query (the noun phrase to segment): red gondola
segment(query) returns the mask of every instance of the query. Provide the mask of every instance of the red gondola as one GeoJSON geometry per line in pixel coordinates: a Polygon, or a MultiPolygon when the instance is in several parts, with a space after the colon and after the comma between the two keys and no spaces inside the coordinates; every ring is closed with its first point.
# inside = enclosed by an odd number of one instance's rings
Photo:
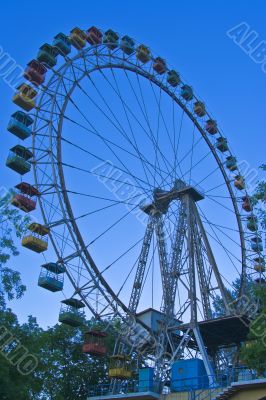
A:
{"type": "Polygon", "coordinates": [[[21,182],[21,183],[15,186],[15,188],[21,193],[15,193],[11,201],[11,204],[17,208],[25,212],[29,212],[35,210],[36,206],[36,200],[31,198],[37,197],[36,196],[40,195],[39,191],[33,186],[25,182],[21,182]]]}
{"type": "Polygon", "coordinates": [[[160,57],[158,57],[154,59],[153,68],[157,73],[161,75],[161,74],[165,73],[167,68],[165,60],[160,57]]]}
{"type": "Polygon", "coordinates": [[[242,196],[243,204],[242,202],[242,207],[246,212],[250,212],[252,211],[252,207],[250,199],[248,196],[244,196],[243,198],[242,196]]]}
{"type": "Polygon", "coordinates": [[[217,133],[218,131],[217,126],[217,122],[215,120],[211,120],[211,119],[207,121],[206,124],[205,128],[208,133],[212,134],[212,135],[217,133]]]}
{"type": "Polygon", "coordinates": [[[27,67],[24,73],[24,77],[29,81],[35,85],[38,86],[43,83],[45,79],[45,75],[47,71],[47,70],[44,65],[40,62],[36,60],[31,60],[27,65],[27,67]]]}
{"type": "Polygon", "coordinates": [[[87,41],[92,45],[98,44],[102,43],[102,39],[103,35],[101,31],[95,27],[93,26],[87,30],[87,41]]]}
{"type": "Polygon", "coordinates": [[[99,356],[105,356],[107,352],[107,348],[105,343],[105,339],[108,335],[104,332],[93,330],[92,330],[85,333],[85,339],[82,348],[83,353],[99,356]]]}

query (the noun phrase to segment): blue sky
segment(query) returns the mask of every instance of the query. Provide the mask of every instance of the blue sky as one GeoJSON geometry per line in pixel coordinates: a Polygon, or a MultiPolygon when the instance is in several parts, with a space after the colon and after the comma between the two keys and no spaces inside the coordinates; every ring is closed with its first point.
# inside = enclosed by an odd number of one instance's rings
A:
{"type": "MultiPolygon", "coordinates": [[[[33,1],[28,1],[24,4],[18,0],[2,5],[2,14],[0,30],[0,46],[19,64],[23,66],[35,56],[40,45],[45,42],[50,42],[57,32],[68,33],[75,25],[84,29],[94,25],[104,30],[111,28],[122,34],[126,34],[145,44],[175,67],[205,101],[219,123],[238,159],[248,161],[253,169],[265,161],[265,74],[251,58],[227,36],[226,31],[244,21],[259,35],[259,41],[266,40],[265,18],[266,6],[264,1],[193,1],[170,1],[166,3],[154,1],[114,2],[106,1],[96,2],[80,1],[76,3],[50,0],[40,5],[33,1]]],[[[60,295],[52,295],[36,286],[41,260],[39,256],[22,250],[21,255],[13,261],[14,268],[19,270],[27,287],[27,292],[23,299],[11,304],[23,321],[30,314],[35,315],[43,326],[54,324],[57,320],[60,295]]],[[[2,142],[0,150],[1,158],[1,185],[8,187],[15,185],[18,179],[15,173],[5,168],[5,160],[8,150],[14,143],[14,138],[5,130],[10,115],[14,109],[11,99],[13,92],[0,78],[1,97],[0,101],[2,142]]]]}

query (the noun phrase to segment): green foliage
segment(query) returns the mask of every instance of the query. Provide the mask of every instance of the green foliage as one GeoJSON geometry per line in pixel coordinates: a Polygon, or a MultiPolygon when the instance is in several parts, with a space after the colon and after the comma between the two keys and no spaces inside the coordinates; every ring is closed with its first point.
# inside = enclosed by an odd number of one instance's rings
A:
{"type": "Polygon", "coordinates": [[[260,311],[256,319],[253,320],[250,326],[250,330],[248,338],[250,340],[243,347],[241,351],[241,358],[248,367],[257,370],[258,374],[263,374],[266,370],[266,292],[264,287],[256,289],[256,294],[260,304],[260,311]]]}
{"type": "Polygon", "coordinates": [[[20,325],[15,315],[8,309],[0,313],[0,319],[2,324],[15,338],[19,340],[27,350],[37,358],[38,364],[35,370],[30,374],[26,376],[20,374],[15,366],[10,363],[0,351],[0,400],[9,400],[87,400],[90,385],[108,382],[108,372],[109,356],[113,350],[115,337],[115,327],[116,321],[101,322],[97,324],[97,328],[106,329],[108,325],[107,347],[109,351],[108,355],[104,357],[93,357],[82,353],[82,349],[83,335],[86,330],[95,328],[95,320],[87,321],[87,327],[79,328],[72,328],[65,325],[56,325],[46,330],[41,329],[38,325],[35,318],[29,316],[27,323],[20,325]]]}
{"type": "Polygon", "coordinates": [[[9,343],[3,346],[4,342],[0,331],[0,400],[72,400],[77,399],[86,400],[88,396],[89,386],[108,382],[108,357],[97,358],[82,354],[82,344],[84,331],[96,327],[105,330],[108,326],[110,334],[107,339],[107,345],[110,354],[114,346],[115,326],[120,322],[116,321],[97,322],[93,320],[88,322],[84,321],[86,328],[71,328],[65,325],[58,325],[44,330],[39,327],[35,318],[29,315],[27,323],[20,325],[15,314],[6,307],[6,300],[20,299],[26,288],[22,283],[19,272],[12,270],[8,265],[12,257],[19,255],[16,245],[16,240],[21,238],[30,221],[28,217],[23,217],[19,211],[10,207],[11,191],[0,197],[0,319],[0,330],[4,329],[13,340],[9,343]],[[16,348],[18,342],[38,360],[38,365],[28,376],[20,373],[15,363],[7,359],[7,355],[16,348]]]}
{"type": "MultiPolygon", "coordinates": [[[[236,280],[232,282],[232,285],[230,291],[227,287],[226,289],[228,294],[228,298],[231,299],[231,304],[230,302],[229,307],[235,307],[236,305],[236,301],[238,298],[240,289],[240,285],[241,281],[238,277],[236,280]]],[[[216,295],[213,301],[213,305],[215,312],[215,317],[221,317],[226,315],[226,312],[222,298],[218,295],[216,295]]],[[[251,299],[254,298],[254,287],[253,282],[251,277],[247,277],[247,291],[246,296],[251,299]]]]}
{"type": "MultiPolygon", "coordinates": [[[[259,217],[259,220],[261,225],[264,230],[266,229],[266,182],[265,180],[261,180],[258,184],[252,197],[252,202],[255,207],[255,211],[256,211],[259,217]]],[[[261,170],[265,172],[266,170],[266,164],[265,164],[260,167],[261,170]]]]}
{"type": "MultiPolygon", "coordinates": [[[[68,327],[64,325],[56,325],[42,334],[41,354],[42,366],[41,373],[43,384],[42,390],[45,395],[45,399],[61,400],[87,399],[90,386],[95,384],[108,382],[108,357],[92,357],[82,353],[83,332],[89,328],[80,329],[68,327]]],[[[110,354],[114,345],[114,337],[112,334],[108,337],[107,344],[110,354]]],[[[92,328],[96,322],[92,320],[87,324],[92,328]]],[[[104,329],[104,323],[102,325],[104,329]]]]}
{"type": "Polygon", "coordinates": [[[6,299],[11,300],[15,298],[21,298],[26,289],[26,287],[22,284],[19,272],[13,270],[6,265],[10,260],[12,256],[18,256],[19,253],[16,246],[16,239],[21,238],[30,220],[28,216],[23,217],[19,211],[10,206],[10,200],[13,193],[9,191],[0,197],[0,307],[4,308],[6,299]]]}
{"type": "MultiPolygon", "coordinates": [[[[21,374],[18,370],[17,365],[13,365],[7,358],[8,354],[10,355],[10,345],[3,346],[7,338],[1,336],[0,339],[1,346],[0,357],[0,396],[1,400],[19,400],[38,399],[37,395],[40,393],[42,383],[39,376],[34,373],[27,375],[21,374]]],[[[7,331],[9,336],[17,343],[21,343],[31,354],[35,354],[38,352],[39,338],[42,331],[36,324],[32,324],[32,317],[30,317],[27,323],[20,325],[15,314],[13,314],[9,308],[0,312],[1,329],[4,327],[7,331]]]]}

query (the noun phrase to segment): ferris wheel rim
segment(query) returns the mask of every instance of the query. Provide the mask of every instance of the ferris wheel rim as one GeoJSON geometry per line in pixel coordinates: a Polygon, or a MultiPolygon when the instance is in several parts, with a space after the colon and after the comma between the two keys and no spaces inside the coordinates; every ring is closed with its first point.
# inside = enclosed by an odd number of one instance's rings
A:
{"type": "MultiPolygon", "coordinates": [[[[232,201],[234,206],[238,211],[237,203],[236,199],[232,191],[232,189],[223,165],[220,160],[213,146],[209,140],[206,134],[197,122],[193,116],[185,106],[176,98],[175,102],[177,103],[179,107],[183,108],[183,109],[191,120],[197,127],[197,128],[209,146],[222,173],[224,179],[227,185],[228,190],[232,201]]],[[[79,54],[69,61],[67,61],[64,65],[59,68],[63,70],[66,65],[70,65],[74,60],[83,56],[83,55],[79,54]]],[[[242,223],[239,212],[236,212],[235,215],[238,221],[238,225],[242,227],[242,223]]],[[[240,234],[241,240],[245,243],[244,233],[240,234]]],[[[104,286],[107,287],[110,285],[104,280],[105,282],[104,286]]],[[[128,313],[127,307],[123,304],[125,306],[124,311],[128,313]]],[[[75,219],[71,219],[75,224],[78,230],[78,228],[75,222],[75,219]]],[[[86,71],[84,75],[81,79],[82,79],[87,75],[86,71]]],[[[63,166],[59,163],[60,169],[63,166]]],[[[67,105],[68,99],[66,99],[66,107],[67,105]]],[[[245,263],[243,262],[242,267],[243,268],[245,263]]],[[[154,81],[155,84],[158,84],[158,82],[154,81]]],[[[243,277],[243,269],[241,275],[243,277]]],[[[60,119],[63,120],[63,115],[60,119]]],[[[119,299],[114,299],[119,302],[119,299]]],[[[41,199],[39,199],[39,200],[41,204],[41,199]]],[[[83,243],[83,247],[86,245],[83,243]]],[[[99,269],[98,271],[99,275],[100,273],[99,269]]],[[[37,185],[39,183],[36,181],[37,185]]],[[[67,196],[66,190],[65,193],[67,196]]],[[[75,88],[74,86],[73,92],[75,88]]],[[[170,93],[165,92],[168,94],[170,93]]],[[[243,251],[242,256],[243,258],[243,251]]],[[[51,79],[52,80],[53,76],[51,79]]],[[[239,232],[240,233],[240,229],[239,232]]]]}

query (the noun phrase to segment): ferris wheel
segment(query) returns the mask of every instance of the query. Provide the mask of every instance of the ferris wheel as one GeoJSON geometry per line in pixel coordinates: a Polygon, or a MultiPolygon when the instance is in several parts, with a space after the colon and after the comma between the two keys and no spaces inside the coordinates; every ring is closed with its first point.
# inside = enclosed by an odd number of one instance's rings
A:
{"type": "MultiPolygon", "coordinates": [[[[52,292],[63,290],[65,295],[59,321],[78,327],[83,308],[98,321],[116,317],[122,322],[113,356],[113,361],[124,368],[114,368],[111,377],[121,380],[130,378],[131,372],[126,367],[130,353],[141,354],[145,362],[153,363],[159,372],[167,370],[169,363],[181,358],[200,356],[203,360],[208,375],[213,375],[213,362],[217,352],[210,353],[200,326],[219,317],[213,305],[219,296],[224,315],[233,315],[247,291],[248,280],[264,283],[265,275],[262,241],[241,168],[218,124],[191,86],[163,58],[154,55],[146,45],[137,43],[130,36],[121,36],[109,29],[105,33],[94,27],[85,31],[75,27],[69,35],[58,33],[51,44],[42,44],[36,58],[29,63],[25,71],[25,83],[21,84],[12,101],[22,109],[13,113],[7,129],[23,141],[12,148],[7,161],[8,166],[23,176],[12,199],[12,204],[26,212],[35,211],[37,198],[43,221],[31,223],[22,243],[25,247],[45,255],[38,284],[52,292]],[[234,279],[239,279],[239,293],[233,307],[230,291],[234,279]]],[[[90,337],[103,340],[104,333],[91,333],[90,337]]]]}

